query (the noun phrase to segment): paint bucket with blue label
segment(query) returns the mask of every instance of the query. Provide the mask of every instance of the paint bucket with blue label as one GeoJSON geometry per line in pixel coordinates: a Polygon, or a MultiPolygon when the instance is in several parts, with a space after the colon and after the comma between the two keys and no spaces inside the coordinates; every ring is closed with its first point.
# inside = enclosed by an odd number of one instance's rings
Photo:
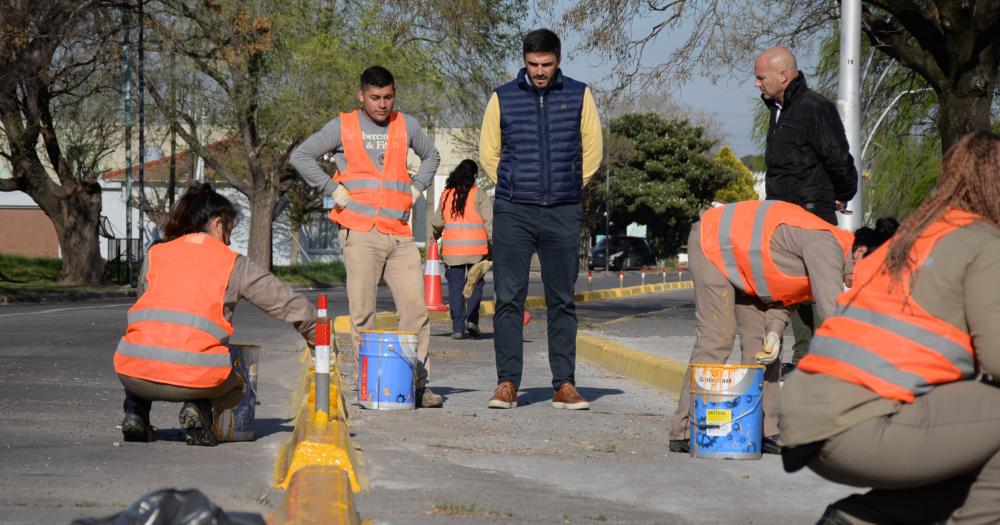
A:
{"type": "Polygon", "coordinates": [[[237,405],[224,411],[213,420],[213,431],[217,441],[221,442],[232,441],[254,441],[254,430],[255,410],[257,403],[257,377],[258,355],[259,348],[255,345],[231,345],[229,349],[232,366],[243,382],[241,399],[237,405]]]}
{"type": "Polygon", "coordinates": [[[756,365],[691,364],[690,453],[691,457],[733,459],[760,459],[762,451],[763,415],[762,404],[764,366],[756,365]]]}
{"type": "Polygon", "coordinates": [[[415,409],[414,381],[417,358],[417,333],[382,330],[362,331],[358,363],[358,403],[363,408],[379,410],[415,409]]]}

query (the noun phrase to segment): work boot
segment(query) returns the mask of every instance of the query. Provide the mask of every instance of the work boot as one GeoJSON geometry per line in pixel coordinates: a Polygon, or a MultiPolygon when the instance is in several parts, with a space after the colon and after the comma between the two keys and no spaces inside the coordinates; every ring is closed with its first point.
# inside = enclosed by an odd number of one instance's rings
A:
{"type": "Polygon", "coordinates": [[[591,406],[585,399],[580,396],[576,389],[574,384],[570,381],[565,381],[555,391],[552,403],[553,408],[573,410],[588,410],[591,406]]]}
{"type": "Polygon", "coordinates": [[[481,331],[477,324],[466,320],[465,326],[466,330],[470,337],[475,338],[481,337],[481,331]]]}
{"type": "Polygon", "coordinates": [[[781,453],[781,448],[778,443],[779,435],[776,435],[770,436],[765,436],[762,440],[762,452],[765,454],[776,454],[776,455],[781,453]]]}
{"type": "Polygon", "coordinates": [[[151,442],[155,441],[155,430],[150,423],[149,414],[152,402],[140,398],[126,391],[126,397],[123,403],[124,416],[121,425],[123,440],[127,442],[151,442]]]}
{"type": "Polygon", "coordinates": [[[517,390],[512,381],[503,381],[497,386],[493,395],[488,404],[488,408],[505,409],[515,408],[517,405],[517,390]]]}
{"type": "Polygon", "coordinates": [[[416,389],[415,396],[416,408],[439,408],[443,406],[444,397],[433,392],[428,388],[416,389]]]}
{"type": "Polygon", "coordinates": [[[690,453],[690,439],[673,439],[669,441],[669,451],[677,453],[690,453]]]}
{"type": "Polygon", "coordinates": [[[179,422],[186,432],[185,442],[190,446],[215,446],[217,443],[212,428],[212,409],[210,400],[185,401],[179,413],[179,422]]]}
{"type": "Polygon", "coordinates": [[[450,335],[451,339],[456,340],[463,340],[467,337],[463,331],[455,331],[450,335]]]}
{"type": "Polygon", "coordinates": [[[124,416],[121,425],[123,440],[127,442],[152,442],[156,440],[154,429],[149,422],[148,413],[142,414],[136,411],[127,411],[124,416]]]}
{"type": "Polygon", "coordinates": [[[780,382],[783,382],[788,378],[786,377],[796,369],[796,365],[789,363],[782,363],[780,370],[780,382]]]}

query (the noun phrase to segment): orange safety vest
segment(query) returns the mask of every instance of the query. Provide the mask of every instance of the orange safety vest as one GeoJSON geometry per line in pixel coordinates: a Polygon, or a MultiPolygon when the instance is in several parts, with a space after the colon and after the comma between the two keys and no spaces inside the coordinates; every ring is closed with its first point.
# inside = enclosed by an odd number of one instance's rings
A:
{"type": "Polygon", "coordinates": [[[442,236],[442,256],[468,256],[485,255],[489,253],[488,238],[485,223],[476,208],[476,197],[478,189],[474,184],[467,195],[464,210],[464,214],[460,216],[452,215],[452,203],[455,193],[454,189],[446,189],[442,196],[442,210],[445,224],[442,236]]]}
{"type": "Polygon", "coordinates": [[[365,146],[359,121],[359,111],[340,114],[342,145],[348,168],[334,177],[335,182],[343,185],[350,191],[351,200],[345,208],[334,207],[329,214],[330,219],[345,228],[362,231],[369,231],[374,227],[382,233],[400,236],[413,236],[408,222],[413,202],[411,191],[411,179],[406,167],[406,161],[408,144],[405,123],[400,113],[394,112],[389,116],[388,136],[382,171],[378,171],[371,159],[365,146]]]}
{"type": "Polygon", "coordinates": [[[119,343],[114,358],[115,371],[121,375],[189,388],[210,388],[221,384],[231,372],[230,352],[226,345],[234,329],[223,313],[223,300],[237,255],[220,241],[202,233],[195,233],[152,247],[148,252],[147,289],[128,311],[126,333],[119,343]]]}
{"type": "Polygon", "coordinates": [[[727,278],[735,286],[747,294],[761,298],[764,302],[779,302],[788,306],[812,300],[812,293],[808,275],[790,276],[780,271],[772,259],[770,241],[775,230],[782,225],[811,230],[830,231],[844,249],[845,258],[850,256],[853,239],[853,235],[830,224],[797,205],[780,201],[761,201],[757,200],[733,203],[710,209],[701,216],[701,243],[704,254],[727,278]]]}
{"type": "MultiPolygon", "coordinates": [[[[911,294],[911,272],[904,270],[896,287],[890,286],[891,278],[885,266],[888,244],[874,252],[859,263],[859,274],[870,275],[850,290],[840,295],[836,314],[824,322],[814,335],[808,353],[798,364],[798,368],[809,372],[826,374],[866,387],[884,397],[904,402],[912,402],[916,396],[929,392],[935,385],[973,378],[976,373],[975,356],[970,334],[930,314],[915,301],[911,294]]],[[[910,253],[915,269],[923,266],[937,241],[959,228],[980,219],[976,214],[954,209],[927,228],[917,239],[910,253]]]]}

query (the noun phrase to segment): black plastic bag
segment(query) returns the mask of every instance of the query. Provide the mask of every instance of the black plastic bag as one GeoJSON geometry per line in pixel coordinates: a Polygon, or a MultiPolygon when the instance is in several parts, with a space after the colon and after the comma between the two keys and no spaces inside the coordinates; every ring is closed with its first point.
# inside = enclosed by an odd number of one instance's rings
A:
{"type": "Polygon", "coordinates": [[[257,513],[227,513],[212,503],[203,493],[196,489],[183,490],[171,489],[161,489],[145,495],[120,513],[104,518],[86,518],[74,520],[71,525],[265,525],[265,520],[257,513]]]}

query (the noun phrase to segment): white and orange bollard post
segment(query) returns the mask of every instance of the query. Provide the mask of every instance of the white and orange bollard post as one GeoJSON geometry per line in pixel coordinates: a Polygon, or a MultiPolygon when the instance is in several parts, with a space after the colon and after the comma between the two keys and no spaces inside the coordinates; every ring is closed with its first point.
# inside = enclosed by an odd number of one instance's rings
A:
{"type": "Polygon", "coordinates": [[[448,311],[448,306],[444,304],[441,290],[442,284],[442,270],[436,241],[429,239],[427,245],[427,259],[425,267],[424,279],[425,299],[426,308],[431,311],[448,311]]]}
{"type": "Polygon", "coordinates": [[[646,272],[645,268],[642,268],[641,271],[641,285],[644,286],[645,286],[646,282],[646,272]]]}
{"type": "Polygon", "coordinates": [[[326,294],[320,294],[317,301],[317,318],[315,342],[315,384],[314,411],[318,418],[321,412],[328,417],[330,413],[330,365],[331,333],[327,307],[327,299],[326,294]]]}
{"type": "Polygon", "coordinates": [[[592,291],[593,275],[593,271],[589,269],[588,274],[588,291],[592,291]]]}
{"type": "Polygon", "coordinates": [[[619,273],[619,287],[622,288],[623,288],[624,275],[624,270],[620,270],[619,273]]]}
{"type": "Polygon", "coordinates": [[[666,267],[661,267],[662,281],[664,283],[668,282],[667,281],[667,272],[666,267]]]}

